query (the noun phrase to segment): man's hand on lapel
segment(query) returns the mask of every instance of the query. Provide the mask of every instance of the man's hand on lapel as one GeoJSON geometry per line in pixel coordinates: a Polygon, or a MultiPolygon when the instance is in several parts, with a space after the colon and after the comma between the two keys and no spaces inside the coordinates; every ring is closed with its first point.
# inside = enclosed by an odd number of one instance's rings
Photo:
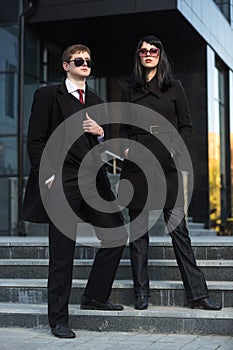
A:
{"type": "Polygon", "coordinates": [[[84,132],[87,132],[93,135],[95,135],[100,136],[100,137],[104,135],[104,132],[102,127],[94,120],[86,113],[86,119],[84,120],[82,125],[84,132]]]}

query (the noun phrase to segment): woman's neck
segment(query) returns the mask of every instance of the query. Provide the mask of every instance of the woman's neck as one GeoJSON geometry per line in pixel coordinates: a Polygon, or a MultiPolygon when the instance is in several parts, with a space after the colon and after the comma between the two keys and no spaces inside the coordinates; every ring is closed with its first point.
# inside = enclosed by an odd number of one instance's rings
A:
{"type": "Polygon", "coordinates": [[[146,81],[149,82],[153,79],[157,72],[157,69],[148,69],[146,72],[146,81]]]}

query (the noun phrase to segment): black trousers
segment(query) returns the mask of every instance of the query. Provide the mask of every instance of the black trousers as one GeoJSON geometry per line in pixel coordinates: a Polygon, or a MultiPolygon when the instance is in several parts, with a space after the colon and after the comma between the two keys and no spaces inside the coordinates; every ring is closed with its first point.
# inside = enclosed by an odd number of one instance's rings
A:
{"type": "MultiPolygon", "coordinates": [[[[178,265],[188,301],[197,300],[203,298],[208,297],[208,290],[205,278],[203,273],[197,265],[187,227],[183,208],[176,208],[172,209],[164,209],[163,212],[168,231],[172,239],[172,243],[176,259],[178,265]]],[[[149,244],[148,227],[148,211],[142,212],[139,218],[140,211],[130,209],[129,213],[131,224],[130,230],[132,238],[136,237],[137,238],[130,243],[130,255],[131,263],[134,285],[135,297],[150,295],[149,287],[148,268],[148,248],[149,244]],[[140,231],[144,233],[140,235],[140,231]]]]}
{"type": "MultiPolygon", "coordinates": [[[[96,254],[84,293],[84,294],[101,302],[106,302],[110,295],[115,276],[122,254],[126,242],[128,237],[118,213],[113,213],[109,214],[101,211],[97,211],[83,201],[77,191],[71,186],[67,186],[64,191],[68,197],[71,208],[75,211],[79,212],[80,208],[84,212],[87,219],[93,226],[108,228],[110,233],[112,227],[117,228],[118,236],[115,240],[113,245],[105,248],[99,248],[96,254]]],[[[73,261],[76,241],[61,233],[53,223],[49,223],[49,263],[48,286],[48,313],[49,325],[52,327],[59,323],[63,323],[67,324],[69,320],[68,311],[68,305],[72,284],[73,261]]],[[[50,201],[59,208],[59,195],[53,200],[50,201]]],[[[96,233],[98,238],[102,241],[101,230],[97,228],[96,233]]],[[[104,238],[106,242],[106,232],[104,238]]]]}

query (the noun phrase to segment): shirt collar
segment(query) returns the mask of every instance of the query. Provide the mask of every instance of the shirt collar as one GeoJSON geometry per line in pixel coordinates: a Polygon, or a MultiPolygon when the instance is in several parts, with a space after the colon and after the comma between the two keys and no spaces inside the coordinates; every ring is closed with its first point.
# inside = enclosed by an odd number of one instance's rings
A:
{"type": "MultiPolygon", "coordinates": [[[[65,84],[68,91],[68,93],[72,93],[77,91],[78,88],[77,87],[72,81],[67,78],[66,77],[65,84]]],[[[85,85],[83,89],[84,91],[85,94],[85,85]]]]}

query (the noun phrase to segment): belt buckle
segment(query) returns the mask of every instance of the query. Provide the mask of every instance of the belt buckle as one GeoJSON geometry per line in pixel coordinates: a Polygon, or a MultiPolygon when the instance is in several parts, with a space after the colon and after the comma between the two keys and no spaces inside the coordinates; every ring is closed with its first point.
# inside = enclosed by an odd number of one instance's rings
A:
{"type": "Polygon", "coordinates": [[[157,125],[151,125],[150,128],[150,133],[153,134],[159,134],[159,126],[157,125]]]}

